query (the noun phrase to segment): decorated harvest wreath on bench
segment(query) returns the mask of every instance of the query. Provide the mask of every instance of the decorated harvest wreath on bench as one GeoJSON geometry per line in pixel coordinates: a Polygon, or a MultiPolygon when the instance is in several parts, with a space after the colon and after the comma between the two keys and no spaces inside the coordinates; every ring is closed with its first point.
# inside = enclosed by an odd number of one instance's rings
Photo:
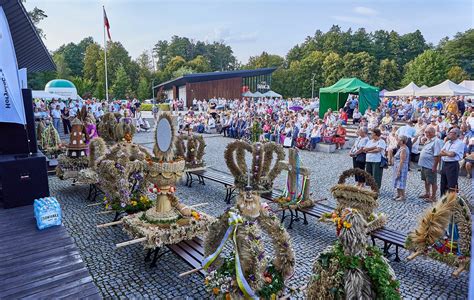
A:
{"type": "Polygon", "coordinates": [[[293,274],[295,259],[291,244],[290,237],[275,215],[271,214],[267,207],[261,204],[259,193],[267,189],[272,180],[278,175],[280,169],[276,166],[270,171],[270,163],[274,150],[281,158],[281,153],[271,144],[266,148],[261,144],[251,145],[241,141],[236,141],[228,145],[225,154],[226,163],[236,179],[236,185],[240,187],[236,206],[230,209],[220,216],[217,221],[211,225],[207,234],[204,245],[206,257],[202,263],[202,267],[208,271],[205,283],[209,291],[214,294],[216,298],[253,298],[272,299],[284,291],[284,281],[293,274]],[[274,253],[273,258],[269,257],[263,239],[262,231],[265,231],[272,242],[274,253]],[[252,152],[252,171],[246,170],[245,157],[245,151],[252,152]],[[225,244],[230,239],[234,247],[231,252],[225,250],[225,244]],[[237,162],[233,156],[233,152],[237,153],[237,162]],[[246,176],[246,184],[245,188],[243,180],[246,176]]]}
{"type": "Polygon", "coordinates": [[[318,255],[307,289],[307,299],[401,299],[398,282],[393,270],[381,251],[376,247],[367,245],[367,223],[362,213],[355,209],[343,209],[340,215],[335,221],[337,228],[338,241],[318,255]]]}
{"type": "Polygon", "coordinates": [[[175,145],[176,145],[176,156],[183,157],[185,160],[185,164],[186,170],[190,170],[203,168],[205,165],[203,158],[206,144],[202,135],[182,134],[177,137],[175,145]]]}
{"type": "Polygon", "coordinates": [[[426,210],[421,219],[417,228],[408,235],[406,242],[406,248],[415,252],[407,258],[411,260],[420,255],[425,255],[457,268],[451,275],[458,277],[462,271],[469,269],[470,262],[472,227],[471,213],[467,201],[454,193],[449,193],[438,200],[436,204],[426,210]]]}
{"type": "Polygon", "coordinates": [[[144,243],[145,248],[152,249],[164,245],[177,243],[183,240],[188,240],[205,233],[213,218],[203,213],[197,211],[181,203],[174,194],[176,190],[176,183],[181,177],[184,171],[185,165],[184,159],[175,155],[174,147],[176,140],[176,133],[174,123],[170,114],[162,112],[157,122],[155,133],[154,157],[148,156],[143,160],[146,166],[145,181],[152,184],[151,192],[156,195],[156,203],[146,211],[124,217],[122,221],[125,231],[139,241],[144,243]]]}
{"type": "Polygon", "coordinates": [[[354,208],[361,214],[368,223],[367,231],[371,232],[384,226],[387,220],[386,214],[380,213],[376,215],[374,211],[378,206],[378,189],[374,178],[368,173],[363,170],[357,168],[353,168],[343,172],[339,178],[338,184],[331,188],[332,193],[337,202],[337,206],[335,212],[331,214],[324,214],[323,219],[334,218],[341,214],[342,210],[346,208],[354,208]],[[368,189],[349,184],[346,184],[346,179],[353,176],[357,176],[364,177],[367,185],[371,188],[368,189]]]}
{"type": "Polygon", "coordinates": [[[279,161],[280,168],[287,171],[287,176],[285,189],[280,196],[274,199],[281,207],[285,208],[296,209],[296,208],[301,209],[308,208],[314,206],[315,201],[311,200],[309,191],[310,189],[310,179],[309,177],[310,173],[309,169],[303,167],[300,158],[298,149],[294,148],[289,148],[289,157],[288,161],[279,161]]]}

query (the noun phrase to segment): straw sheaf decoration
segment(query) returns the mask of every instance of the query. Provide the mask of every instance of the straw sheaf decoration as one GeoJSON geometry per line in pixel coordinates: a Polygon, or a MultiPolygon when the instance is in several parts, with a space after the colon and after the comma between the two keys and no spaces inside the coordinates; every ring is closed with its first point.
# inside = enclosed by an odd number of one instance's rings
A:
{"type": "Polygon", "coordinates": [[[102,138],[108,143],[113,143],[117,140],[115,132],[115,129],[118,123],[118,121],[117,120],[121,118],[121,115],[117,113],[117,115],[111,112],[108,112],[102,117],[100,122],[97,127],[98,132],[101,138],[102,138]]]}
{"type": "MultiPolygon", "coordinates": [[[[307,293],[306,298],[312,300],[331,300],[336,298],[337,293],[336,293],[330,289],[333,287],[335,288],[343,286],[343,272],[340,276],[336,276],[341,269],[338,260],[332,257],[327,261],[327,267],[323,267],[321,263],[315,263],[312,270],[312,275],[308,284],[307,293]]],[[[322,257],[330,257],[330,255],[333,251],[333,246],[330,246],[318,255],[318,260],[322,257]]]]}
{"type": "Polygon", "coordinates": [[[196,168],[204,166],[203,157],[206,144],[202,135],[186,135],[182,134],[176,138],[175,148],[176,146],[175,155],[177,157],[182,157],[186,159],[186,168],[196,168]]]}
{"type": "Polygon", "coordinates": [[[373,213],[374,209],[378,207],[378,189],[374,179],[369,173],[357,168],[353,168],[343,172],[339,178],[338,184],[330,189],[337,202],[337,206],[336,210],[339,211],[347,207],[354,208],[361,212],[365,219],[369,219],[370,215],[373,213]],[[359,176],[364,177],[371,190],[351,185],[345,183],[346,179],[353,176],[359,176]]]}
{"type": "MultiPolygon", "coordinates": [[[[268,266],[269,261],[266,257],[264,244],[262,240],[262,230],[266,232],[268,237],[271,239],[274,251],[273,265],[278,272],[286,279],[294,273],[295,257],[291,244],[290,237],[287,232],[276,217],[267,211],[262,209],[259,217],[252,221],[245,221],[237,230],[237,245],[242,268],[246,278],[253,278],[249,283],[253,290],[259,290],[264,286],[265,282],[264,274],[268,266]]],[[[216,250],[225,234],[228,227],[228,213],[236,208],[227,211],[222,215],[210,226],[204,242],[205,258],[216,250]]],[[[219,269],[223,262],[223,257],[219,256],[213,263],[211,267],[214,270],[219,269]]]]}
{"type": "Polygon", "coordinates": [[[456,195],[453,193],[440,199],[434,206],[425,211],[415,231],[411,232],[408,237],[412,244],[412,248],[416,251],[424,251],[427,247],[432,245],[438,239],[442,238],[449,223],[455,206],[457,203],[456,195]]]}
{"type": "Polygon", "coordinates": [[[101,137],[97,137],[97,138],[92,139],[89,145],[89,167],[91,168],[95,168],[97,159],[105,154],[107,150],[107,147],[105,141],[101,137]]]}
{"type": "Polygon", "coordinates": [[[251,176],[250,177],[251,185],[254,190],[261,192],[271,190],[274,180],[281,171],[281,167],[279,161],[283,160],[285,155],[284,150],[279,146],[273,143],[256,143],[252,145],[244,141],[238,140],[228,144],[224,154],[224,156],[226,163],[231,173],[235,179],[235,185],[239,188],[244,188],[247,184],[247,178],[248,168],[245,157],[247,152],[252,154],[251,176]],[[276,154],[276,160],[272,169],[271,166],[274,154],[276,154]]]}
{"type": "Polygon", "coordinates": [[[271,238],[272,243],[274,251],[274,258],[273,263],[275,267],[283,276],[286,279],[292,276],[294,272],[295,262],[296,264],[295,257],[291,243],[291,239],[288,233],[277,218],[276,216],[268,212],[269,211],[262,210],[261,214],[258,220],[262,228],[271,238]]]}
{"type": "Polygon", "coordinates": [[[159,138],[156,133],[157,128],[156,126],[154,132],[155,144],[153,149],[154,157],[155,155],[154,160],[157,161],[163,161],[168,162],[172,161],[175,157],[174,148],[175,143],[176,145],[176,128],[171,114],[166,112],[162,112],[159,117],[156,123],[158,127],[161,119],[165,119],[169,122],[171,129],[171,141],[169,149],[165,152],[160,151],[158,147],[158,138],[159,138]]]}
{"type": "Polygon", "coordinates": [[[425,253],[435,259],[459,268],[452,275],[457,277],[463,270],[468,268],[470,261],[472,226],[471,212],[467,203],[463,198],[453,193],[442,197],[433,207],[428,209],[424,214],[416,230],[410,233],[407,239],[406,244],[407,248],[416,252],[413,258],[416,257],[416,253],[425,253]],[[437,241],[441,241],[449,224],[453,218],[458,227],[459,235],[458,246],[462,256],[452,255],[442,255],[431,247],[437,241]]]}
{"type": "Polygon", "coordinates": [[[131,142],[131,140],[136,132],[136,128],[131,121],[131,119],[126,120],[125,118],[122,118],[120,122],[115,126],[115,135],[116,141],[120,141],[129,139],[131,142]]]}

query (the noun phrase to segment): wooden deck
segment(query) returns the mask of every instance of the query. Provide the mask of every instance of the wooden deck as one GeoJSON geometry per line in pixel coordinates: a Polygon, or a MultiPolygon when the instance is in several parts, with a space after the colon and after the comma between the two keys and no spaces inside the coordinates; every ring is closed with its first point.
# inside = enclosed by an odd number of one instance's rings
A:
{"type": "Polygon", "coordinates": [[[56,299],[61,298],[86,299],[101,299],[101,296],[81,258],[80,254],[73,240],[63,226],[54,227],[39,231],[36,227],[32,206],[27,206],[7,210],[0,208],[0,299],[56,299]]]}

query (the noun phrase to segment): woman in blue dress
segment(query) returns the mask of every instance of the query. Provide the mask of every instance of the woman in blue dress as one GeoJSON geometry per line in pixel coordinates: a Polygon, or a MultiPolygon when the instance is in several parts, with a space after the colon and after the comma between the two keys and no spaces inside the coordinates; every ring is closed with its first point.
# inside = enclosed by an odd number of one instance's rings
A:
{"type": "Polygon", "coordinates": [[[398,139],[398,144],[399,148],[393,159],[394,159],[393,174],[393,185],[397,192],[393,199],[397,201],[402,201],[406,200],[405,192],[408,173],[409,165],[410,159],[409,161],[410,152],[406,144],[407,144],[408,137],[404,136],[400,136],[398,139]]]}

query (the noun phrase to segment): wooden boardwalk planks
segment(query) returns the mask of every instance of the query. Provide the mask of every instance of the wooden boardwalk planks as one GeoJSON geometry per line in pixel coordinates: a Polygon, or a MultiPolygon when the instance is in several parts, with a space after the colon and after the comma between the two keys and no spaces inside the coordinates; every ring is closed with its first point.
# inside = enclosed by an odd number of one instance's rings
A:
{"type": "Polygon", "coordinates": [[[54,227],[39,231],[36,227],[32,206],[26,206],[7,210],[0,208],[0,299],[45,299],[71,298],[78,299],[102,299],[87,269],[73,240],[63,226],[54,227]]]}

